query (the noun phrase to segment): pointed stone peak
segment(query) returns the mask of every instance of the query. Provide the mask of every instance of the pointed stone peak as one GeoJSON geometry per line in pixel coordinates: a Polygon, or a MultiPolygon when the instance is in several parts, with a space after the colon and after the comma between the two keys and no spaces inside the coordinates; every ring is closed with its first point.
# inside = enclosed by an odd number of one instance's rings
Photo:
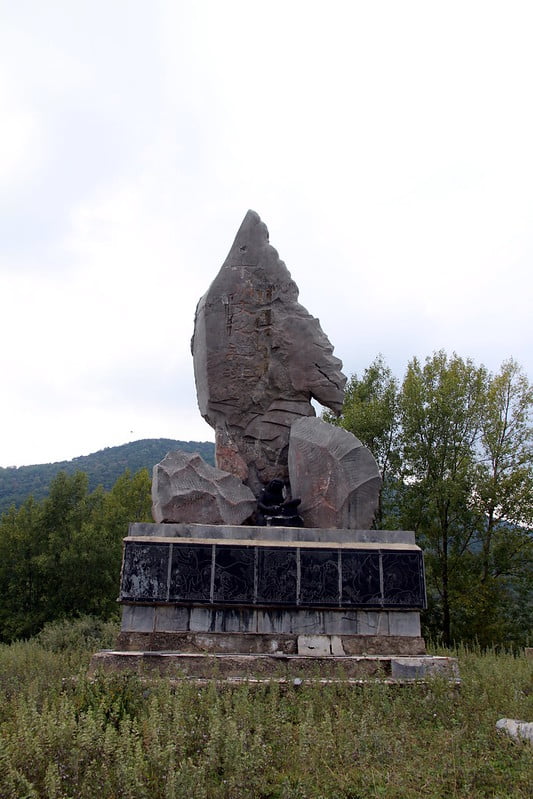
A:
{"type": "Polygon", "coordinates": [[[258,265],[265,261],[269,263],[279,261],[278,253],[269,243],[269,232],[266,225],[255,211],[249,210],[243,219],[224,265],[226,267],[245,265],[249,267],[258,265]]]}
{"type": "Polygon", "coordinates": [[[241,233],[245,234],[253,231],[254,234],[265,237],[268,243],[269,237],[269,233],[266,225],[262,221],[259,215],[256,211],[249,209],[245,215],[237,234],[237,239],[241,233]]]}

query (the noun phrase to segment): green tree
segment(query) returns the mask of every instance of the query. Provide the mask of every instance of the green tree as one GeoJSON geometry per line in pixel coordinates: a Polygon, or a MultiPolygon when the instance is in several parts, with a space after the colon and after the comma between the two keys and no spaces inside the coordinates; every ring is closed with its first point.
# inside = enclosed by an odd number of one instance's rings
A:
{"type": "Polygon", "coordinates": [[[488,388],[482,424],[481,455],[477,468],[476,489],[477,504],[485,520],[480,537],[482,548],[482,578],[485,582],[491,573],[498,575],[505,572],[508,565],[531,540],[531,535],[508,535],[511,530],[521,533],[531,532],[533,525],[533,475],[532,471],[533,449],[533,432],[530,415],[533,404],[533,388],[522,370],[514,360],[509,360],[502,365],[500,372],[491,379],[488,388]],[[502,563],[498,563],[500,546],[502,536],[505,553],[502,563]]]}
{"type": "Polygon", "coordinates": [[[474,499],[480,518],[478,541],[478,581],[475,612],[467,621],[481,641],[496,637],[517,638],[526,631],[531,612],[531,591],[526,591],[533,583],[533,429],[531,425],[531,410],[533,406],[533,388],[523,371],[515,361],[511,359],[503,363],[499,372],[488,381],[483,417],[479,456],[477,464],[474,499]],[[521,596],[521,613],[516,612],[517,596],[521,596]],[[513,630],[513,618],[517,624],[513,630]]]}
{"type": "Polygon", "coordinates": [[[11,640],[17,637],[29,637],[39,630],[45,620],[41,600],[44,580],[40,562],[42,550],[42,541],[40,533],[42,511],[39,505],[30,497],[18,511],[13,507],[3,515],[0,524],[0,640],[11,640]]]}
{"type": "Polygon", "coordinates": [[[401,392],[401,436],[403,489],[401,515],[404,526],[415,530],[427,554],[429,587],[437,594],[441,613],[440,626],[444,642],[450,645],[452,638],[452,610],[459,597],[461,568],[469,553],[469,547],[477,532],[479,519],[472,506],[475,478],[476,449],[481,433],[487,374],[484,367],[476,367],[471,360],[464,360],[455,354],[450,358],[442,350],[426,360],[423,367],[416,358],[409,363],[401,392]]]}
{"type": "Polygon", "coordinates": [[[372,451],[382,472],[384,481],[377,527],[413,529],[425,554],[429,608],[425,616],[426,629],[445,641],[478,639],[483,645],[496,642],[525,643],[533,616],[531,586],[533,579],[533,469],[531,411],[533,404],[533,389],[518,365],[511,360],[504,363],[497,375],[490,375],[484,367],[441,350],[421,362],[415,358],[409,364],[400,388],[380,355],[360,377],[354,375],[348,383],[342,415],[338,421],[325,413],[326,421],[338,423],[356,435],[372,451]]]}
{"type": "Polygon", "coordinates": [[[129,521],[148,521],[151,507],[149,475],[144,469],[132,477],[128,469],[107,493],[100,487],[90,494],[87,491],[88,480],[84,473],[78,473],[70,477],[61,472],[53,482],[49,498],[44,501],[42,533],[48,539],[43,568],[46,574],[48,618],[89,614],[106,618],[115,613],[122,551],[122,540],[127,533],[129,521]]]}
{"type": "Polygon", "coordinates": [[[145,469],[132,476],[127,470],[116,482],[111,491],[106,492],[100,487],[89,494],[87,475],[80,472],[70,476],[60,472],[51,483],[49,496],[39,504],[30,498],[17,510],[13,507],[0,519],[0,591],[3,599],[0,605],[0,640],[7,641],[36,634],[46,622],[65,617],[74,617],[88,614],[108,618],[116,612],[123,538],[127,533],[129,521],[149,521],[151,504],[149,475],[145,469]]]}

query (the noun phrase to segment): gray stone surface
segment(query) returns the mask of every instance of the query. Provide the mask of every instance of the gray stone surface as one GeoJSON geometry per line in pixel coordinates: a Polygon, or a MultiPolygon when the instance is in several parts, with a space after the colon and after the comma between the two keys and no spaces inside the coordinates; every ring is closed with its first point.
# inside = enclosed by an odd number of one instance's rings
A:
{"type": "Polygon", "coordinates": [[[294,422],[291,428],[289,444],[288,463],[292,493],[302,500],[299,510],[306,527],[364,529],[371,527],[378,506],[381,481],[378,466],[371,452],[350,432],[315,418],[303,418],[294,422]]]}
{"type": "Polygon", "coordinates": [[[326,656],[332,654],[331,647],[331,638],[327,635],[299,635],[297,640],[298,644],[298,655],[319,656],[326,656]]]}
{"type": "Polygon", "coordinates": [[[455,658],[442,657],[436,656],[408,657],[391,658],[391,677],[395,679],[409,680],[424,679],[430,676],[442,675],[448,677],[450,676],[458,678],[459,674],[457,662],[455,658]]]}
{"type": "Polygon", "coordinates": [[[213,609],[208,607],[158,604],[160,605],[123,605],[121,632],[212,632],[308,635],[352,635],[387,638],[394,637],[420,637],[420,614],[416,611],[349,611],[338,609],[294,609],[236,608],[213,609]]]}
{"type": "Polygon", "coordinates": [[[389,615],[389,634],[395,636],[421,636],[420,614],[417,612],[391,612],[389,615]]]}
{"type": "Polygon", "coordinates": [[[132,651],[105,651],[94,654],[89,667],[89,677],[98,673],[127,671],[141,674],[158,673],[178,679],[189,678],[203,680],[213,679],[234,681],[243,680],[259,681],[282,680],[298,685],[305,681],[353,681],[382,680],[389,682],[407,682],[439,674],[454,682],[458,682],[457,662],[455,658],[431,656],[416,659],[419,665],[415,672],[408,664],[404,670],[401,662],[416,660],[412,658],[378,656],[309,656],[276,652],[271,654],[191,653],[132,651]],[[397,677],[398,672],[405,676],[397,677]]]}
{"type": "Polygon", "coordinates": [[[424,656],[425,650],[424,642],[422,638],[344,635],[320,635],[273,633],[260,633],[204,631],[154,631],[148,632],[120,632],[116,648],[125,651],[172,651],[180,653],[210,652],[214,653],[255,654],[268,654],[272,653],[297,654],[311,657],[369,655],[408,656],[424,656]]]}
{"type": "Polygon", "coordinates": [[[152,632],[155,626],[156,611],[159,611],[161,608],[154,606],[143,606],[123,605],[122,609],[121,630],[141,632],[152,632]]]}
{"type": "Polygon", "coordinates": [[[193,523],[182,524],[160,523],[161,524],[135,522],[130,524],[128,535],[133,538],[142,537],[174,537],[178,539],[237,540],[305,542],[369,543],[382,545],[395,544],[415,545],[415,532],[399,530],[362,530],[274,527],[199,524],[193,523]]]}
{"type": "Polygon", "coordinates": [[[188,631],[190,628],[190,608],[179,605],[161,605],[156,607],[153,629],[158,632],[175,631],[188,631]]]}
{"type": "Polygon", "coordinates": [[[176,451],[170,453],[153,469],[152,492],[152,514],[155,522],[200,522],[206,524],[240,525],[255,512],[256,500],[249,488],[233,475],[208,465],[198,454],[176,451]]]}
{"type": "Polygon", "coordinates": [[[533,723],[507,718],[502,718],[497,721],[496,726],[497,729],[505,732],[515,739],[529,741],[529,743],[533,745],[533,723]]]}
{"type": "Polygon", "coordinates": [[[357,633],[364,635],[369,635],[386,636],[390,635],[390,613],[379,611],[358,611],[357,624],[357,633]]]}
{"type": "Polygon", "coordinates": [[[335,412],[341,411],[346,379],[341,370],[342,364],[333,354],[333,348],[316,319],[298,301],[298,289],[285,265],[269,242],[268,230],[255,212],[248,211],[228,255],[219,273],[197,306],[192,347],[198,402],[202,415],[216,431],[216,465],[244,479],[257,496],[264,485],[274,478],[287,478],[287,454],[290,425],[297,419],[315,415],[311,397],[335,412]]]}

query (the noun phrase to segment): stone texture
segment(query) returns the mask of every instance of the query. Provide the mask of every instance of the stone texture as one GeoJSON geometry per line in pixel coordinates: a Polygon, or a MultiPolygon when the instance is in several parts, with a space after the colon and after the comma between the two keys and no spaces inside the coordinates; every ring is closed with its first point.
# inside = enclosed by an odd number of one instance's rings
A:
{"type": "Polygon", "coordinates": [[[226,540],[254,540],[259,542],[263,540],[274,541],[327,543],[331,542],[348,543],[362,543],[377,544],[385,547],[389,544],[400,544],[415,545],[415,536],[412,531],[394,530],[354,530],[278,527],[216,525],[218,526],[191,523],[183,524],[159,524],[140,522],[130,523],[128,536],[132,538],[141,537],[189,539],[226,540]]]}
{"type": "Polygon", "coordinates": [[[424,656],[426,657],[403,657],[391,658],[390,664],[391,670],[391,677],[395,679],[410,680],[426,679],[429,676],[439,675],[445,677],[453,677],[458,678],[459,674],[457,662],[455,658],[424,656]]]}
{"type": "Polygon", "coordinates": [[[288,464],[292,494],[302,499],[299,511],[306,527],[364,529],[371,527],[378,505],[381,480],[377,464],[369,450],[351,433],[343,429],[329,424],[317,418],[302,418],[293,423],[290,433],[288,464]]]}
{"type": "Polygon", "coordinates": [[[239,525],[252,515],[256,506],[256,501],[252,492],[237,477],[207,464],[199,455],[176,451],[169,453],[153,470],[152,493],[152,514],[155,522],[189,523],[194,522],[206,524],[239,525]]]}
{"type": "MultiPolygon", "coordinates": [[[[419,612],[346,610],[338,609],[275,608],[239,607],[213,608],[189,605],[160,604],[155,605],[122,605],[121,633],[186,632],[253,633],[263,634],[320,635],[355,636],[365,642],[360,651],[367,652],[372,640],[383,641],[386,651],[393,652],[391,639],[421,639],[419,612]]],[[[408,654],[421,654],[418,650],[408,654]]]]}
{"type": "Polygon", "coordinates": [[[290,426],[297,418],[315,416],[311,398],[338,413],[342,407],[345,381],[340,360],[333,356],[333,348],[316,319],[298,301],[298,289],[285,265],[269,242],[268,230],[255,212],[249,211],[246,215],[226,260],[214,281],[197,306],[192,347],[198,402],[202,415],[216,431],[216,465],[245,480],[257,497],[262,487],[275,478],[287,478],[287,455],[290,426]]]}
{"type": "Polygon", "coordinates": [[[501,718],[496,723],[496,728],[505,732],[515,739],[529,741],[529,743],[533,745],[533,723],[507,718],[501,718]]]}
{"type": "Polygon", "coordinates": [[[324,635],[301,635],[297,637],[298,653],[300,655],[305,655],[314,657],[331,655],[331,640],[330,636],[324,635]]]}
{"type": "Polygon", "coordinates": [[[394,655],[399,656],[418,656],[426,654],[424,640],[420,637],[397,636],[319,635],[276,633],[250,633],[239,630],[222,632],[218,631],[166,631],[156,630],[151,632],[129,631],[121,631],[117,640],[117,649],[124,651],[174,651],[183,653],[206,652],[225,652],[245,654],[267,654],[276,652],[312,656],[394,655]]]}
{"type": "Polygon", "coordinates": [[[279,653],[284,654],[296,654],[298,650],[298,642],[296,636],[277,634],[266,635],[235,632],[222,633],[218,632],[191,632],[183,631],[170,633],[166,632],[140,633],[120,633],[118,638],[117,645],[122,651],[172,651],[191,654],[196,653],[265,654],[279,653]]]}
{"type": "Polygon", "coordinates": [[[413,658],[378,656],[312,656],[278,653],[266,654],[194,653],[122,651],[103,651],[93,655],[89,668],[89,677],[101,673],[115,673],[125,670],[145,675],[157,673],[178,679],[189,678],[203,680],[215,679],[232,681],[247,680],[255,681],[274,680],[290,681],[299,684],[304,680],[316,681],[329,680],[344,682],[348,680],[385,680],[389,682],[409,682],[437,674],[458,683],[457,662],[455,658],[432,656],[413,658]]]}
{"type": "Polygon", "coordinates": [[[148,606],[122,605],[121,631],[135,631],[141,633],[150,633],[154,630],[156,614],[156,609],[159,610],[159,606],[148,606]]]}
{"type": "Polygon", "coordinates": [[[421,636],[420,614],[414,611],[408,612],[395,612],[391,611],[389,614],[389,629],[390,635],[397,636],[421,636]]]}

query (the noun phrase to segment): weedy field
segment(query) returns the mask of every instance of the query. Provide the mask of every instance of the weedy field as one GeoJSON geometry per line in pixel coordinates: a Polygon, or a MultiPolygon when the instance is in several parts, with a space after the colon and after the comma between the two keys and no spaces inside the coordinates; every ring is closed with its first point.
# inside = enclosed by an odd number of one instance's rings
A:
{"type": "Polygon", "coordinates": [[[212,684],[202,688],[190,683],[174,685],[163,679],[145,682],[134,676],[119,675],[88,681],[86,671],[91,652],[110,645],[115,629],[86,619],[75,623],[50,625],[35,640],[0,646],[0,795],[3,799],[58,798],[87,799],[320,799],[419,798],[531,797],[533,793],[533,747],[496,732],[495,723],[502,716],[533,720],[533,663],[522,655],[458,650],[462,682],[460,690],[452,689],[442,678],[422,686],[396,687],[369,684],[364,686],[222,687],[212,684]]]}

